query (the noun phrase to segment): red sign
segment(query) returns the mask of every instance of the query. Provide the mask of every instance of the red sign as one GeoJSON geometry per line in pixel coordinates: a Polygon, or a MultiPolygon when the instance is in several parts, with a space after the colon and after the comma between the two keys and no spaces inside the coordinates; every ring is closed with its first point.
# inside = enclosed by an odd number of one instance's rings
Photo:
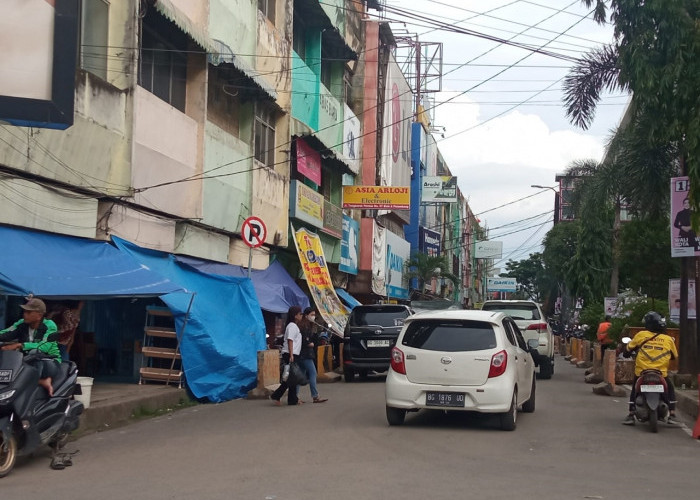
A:
{"type": "Polygon", "coordinates": [[[321,186],[321,162],[320,153],[311,147],[302,139],[296,139],[296,147],[297,171],[316,184],[321,186]]]}
{"type": "Polygon", "coordinates": [[[267,234],[267,230],[265,224],[259,217],[251,216],[244,221],[242,226],[241,233],[242,238],[245,244],[252,248],[256,248],[261,246],[264,244],[267,234]]]}

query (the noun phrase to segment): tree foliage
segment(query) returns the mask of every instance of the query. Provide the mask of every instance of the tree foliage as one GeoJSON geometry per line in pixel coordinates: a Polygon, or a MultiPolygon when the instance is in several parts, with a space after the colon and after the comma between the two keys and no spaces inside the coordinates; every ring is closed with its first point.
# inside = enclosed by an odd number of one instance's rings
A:
{"type": "Polygon", "coordinates": [[[528,258],[520,261],[509,260],[506,264],[506,273],[502,273],[501,276],[515,278],[526,298],[540,302],[542,301],[542,296],[541,292],[546,289],[544,281],[544,266],[541,253],[531,253],[528,258]]]}
{"type": "Polygon", "coordinates": [[[406,274],[408,278],[417,278],[419,282],[418,290],[423,291],[426,284],[430,282],[433,278],[443,278],[448,279],[458,286],[460,282],[458,277],[448,271],[449,267],[447,260],[445,256],[430,256],[424,253],[414,253],[405,265],[407,269],[406,274]]]}

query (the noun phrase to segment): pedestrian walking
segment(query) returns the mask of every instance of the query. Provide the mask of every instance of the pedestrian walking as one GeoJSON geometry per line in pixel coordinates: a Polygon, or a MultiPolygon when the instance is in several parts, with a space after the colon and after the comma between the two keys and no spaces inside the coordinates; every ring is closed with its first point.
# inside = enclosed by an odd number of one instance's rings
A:
{"type": "MultiPolygon", "coordinates": [[[[301,308],[297,306],[293,306],[289,308],[282,349],[282,354],[283,364],[289,364],[299,360],[298,357],[301,351],[302,345],[302,336],[298,325],[301,321],[303,316],[301,308]]],[[[270,398],[276,406],[281,406],[281,399],[285,392],[288,391],[287,401],[289,405],[293,405],[302,404],[298,401],[297,394],[297,387],[294,381],[291,383],[295,385],[288,385],[287,380],[282,380],[280,385],[272,394],[270,398]]]]}
{"type": "MultiPolygon", "coordinates": [[[[314,403],[322,403],[328,400],[320,397],[317,388],[317,372],[315,362],[316,347],[318,344],[318,336],[316,332],[315,325],[316,311],[311,307],[307,307],[303,312],[303,317],[299,326],[302,337],[302,348],[300,354],[300,365],[305,370],[309,383],[310,392],[314,403]]],[[[299,390],[299,386],[297,386],[297,391],[299,390]]]]}

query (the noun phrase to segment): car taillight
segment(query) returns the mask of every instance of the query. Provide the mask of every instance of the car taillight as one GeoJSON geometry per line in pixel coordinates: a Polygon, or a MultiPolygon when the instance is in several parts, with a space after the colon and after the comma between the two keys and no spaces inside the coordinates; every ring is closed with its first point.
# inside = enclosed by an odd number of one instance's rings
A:
{"type": "Polygon", "coordinates": [[[507,365],[507,354],[505,350],[502,350],[492,356],[491,363],[488,376],[489,378],[496,377],[501,375],[505,372],[507,365]]]}
{"type": "Polygon", "coordinates": [[[545,323],[535,323],[537,324],[532,324],[527,327],[527,330],[536,330],[539,332],[548,330],[547,329],[547,324],[545,323]]]}
{"type": "Polygon", "coordinates": [[[402,351],[396,347],[393,347],[391,353],[391,368],[397,373],[406,375],[405,359],[402,351]]]}

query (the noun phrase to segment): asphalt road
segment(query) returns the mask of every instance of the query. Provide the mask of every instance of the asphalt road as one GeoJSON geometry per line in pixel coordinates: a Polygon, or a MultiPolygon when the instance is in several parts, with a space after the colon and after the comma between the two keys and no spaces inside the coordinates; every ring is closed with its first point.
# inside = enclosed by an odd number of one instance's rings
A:
{"type": "MultiPolygon", "coordinates": [[[[683,429],[662,426],[658,434],[651,434],[645,426],[626,427],[619,424],[626,412],[626,401],[592,394],[591,386],[583,383],[583,372],[558,357],[555,375],[551,380],[538,380],[536,413],[519,415],[515,432],[501,432],[495,419],[481,415],[445,414],[440,412],[408,414],[404,427],[388,427],[384,413],[383,378],[376,378],[366,382],[326,384],[319,386],[328,403],[273,407],[269,401],[239,400],[217,405],[201,405],[111,431],[90,435],[68,445],[67,449],[80,449],[73,466],[59,472],[49,469],[48,453],[20,462],[10,476],[0,479],[0,499],[189,499],[305,500],[310,499],[507,499],[651,499],[696,500],[700,495],[700,441],[692,440],[683,429]]],[[[301,398],[310,401],[309,391],[304,387],[301,398]]]]}

